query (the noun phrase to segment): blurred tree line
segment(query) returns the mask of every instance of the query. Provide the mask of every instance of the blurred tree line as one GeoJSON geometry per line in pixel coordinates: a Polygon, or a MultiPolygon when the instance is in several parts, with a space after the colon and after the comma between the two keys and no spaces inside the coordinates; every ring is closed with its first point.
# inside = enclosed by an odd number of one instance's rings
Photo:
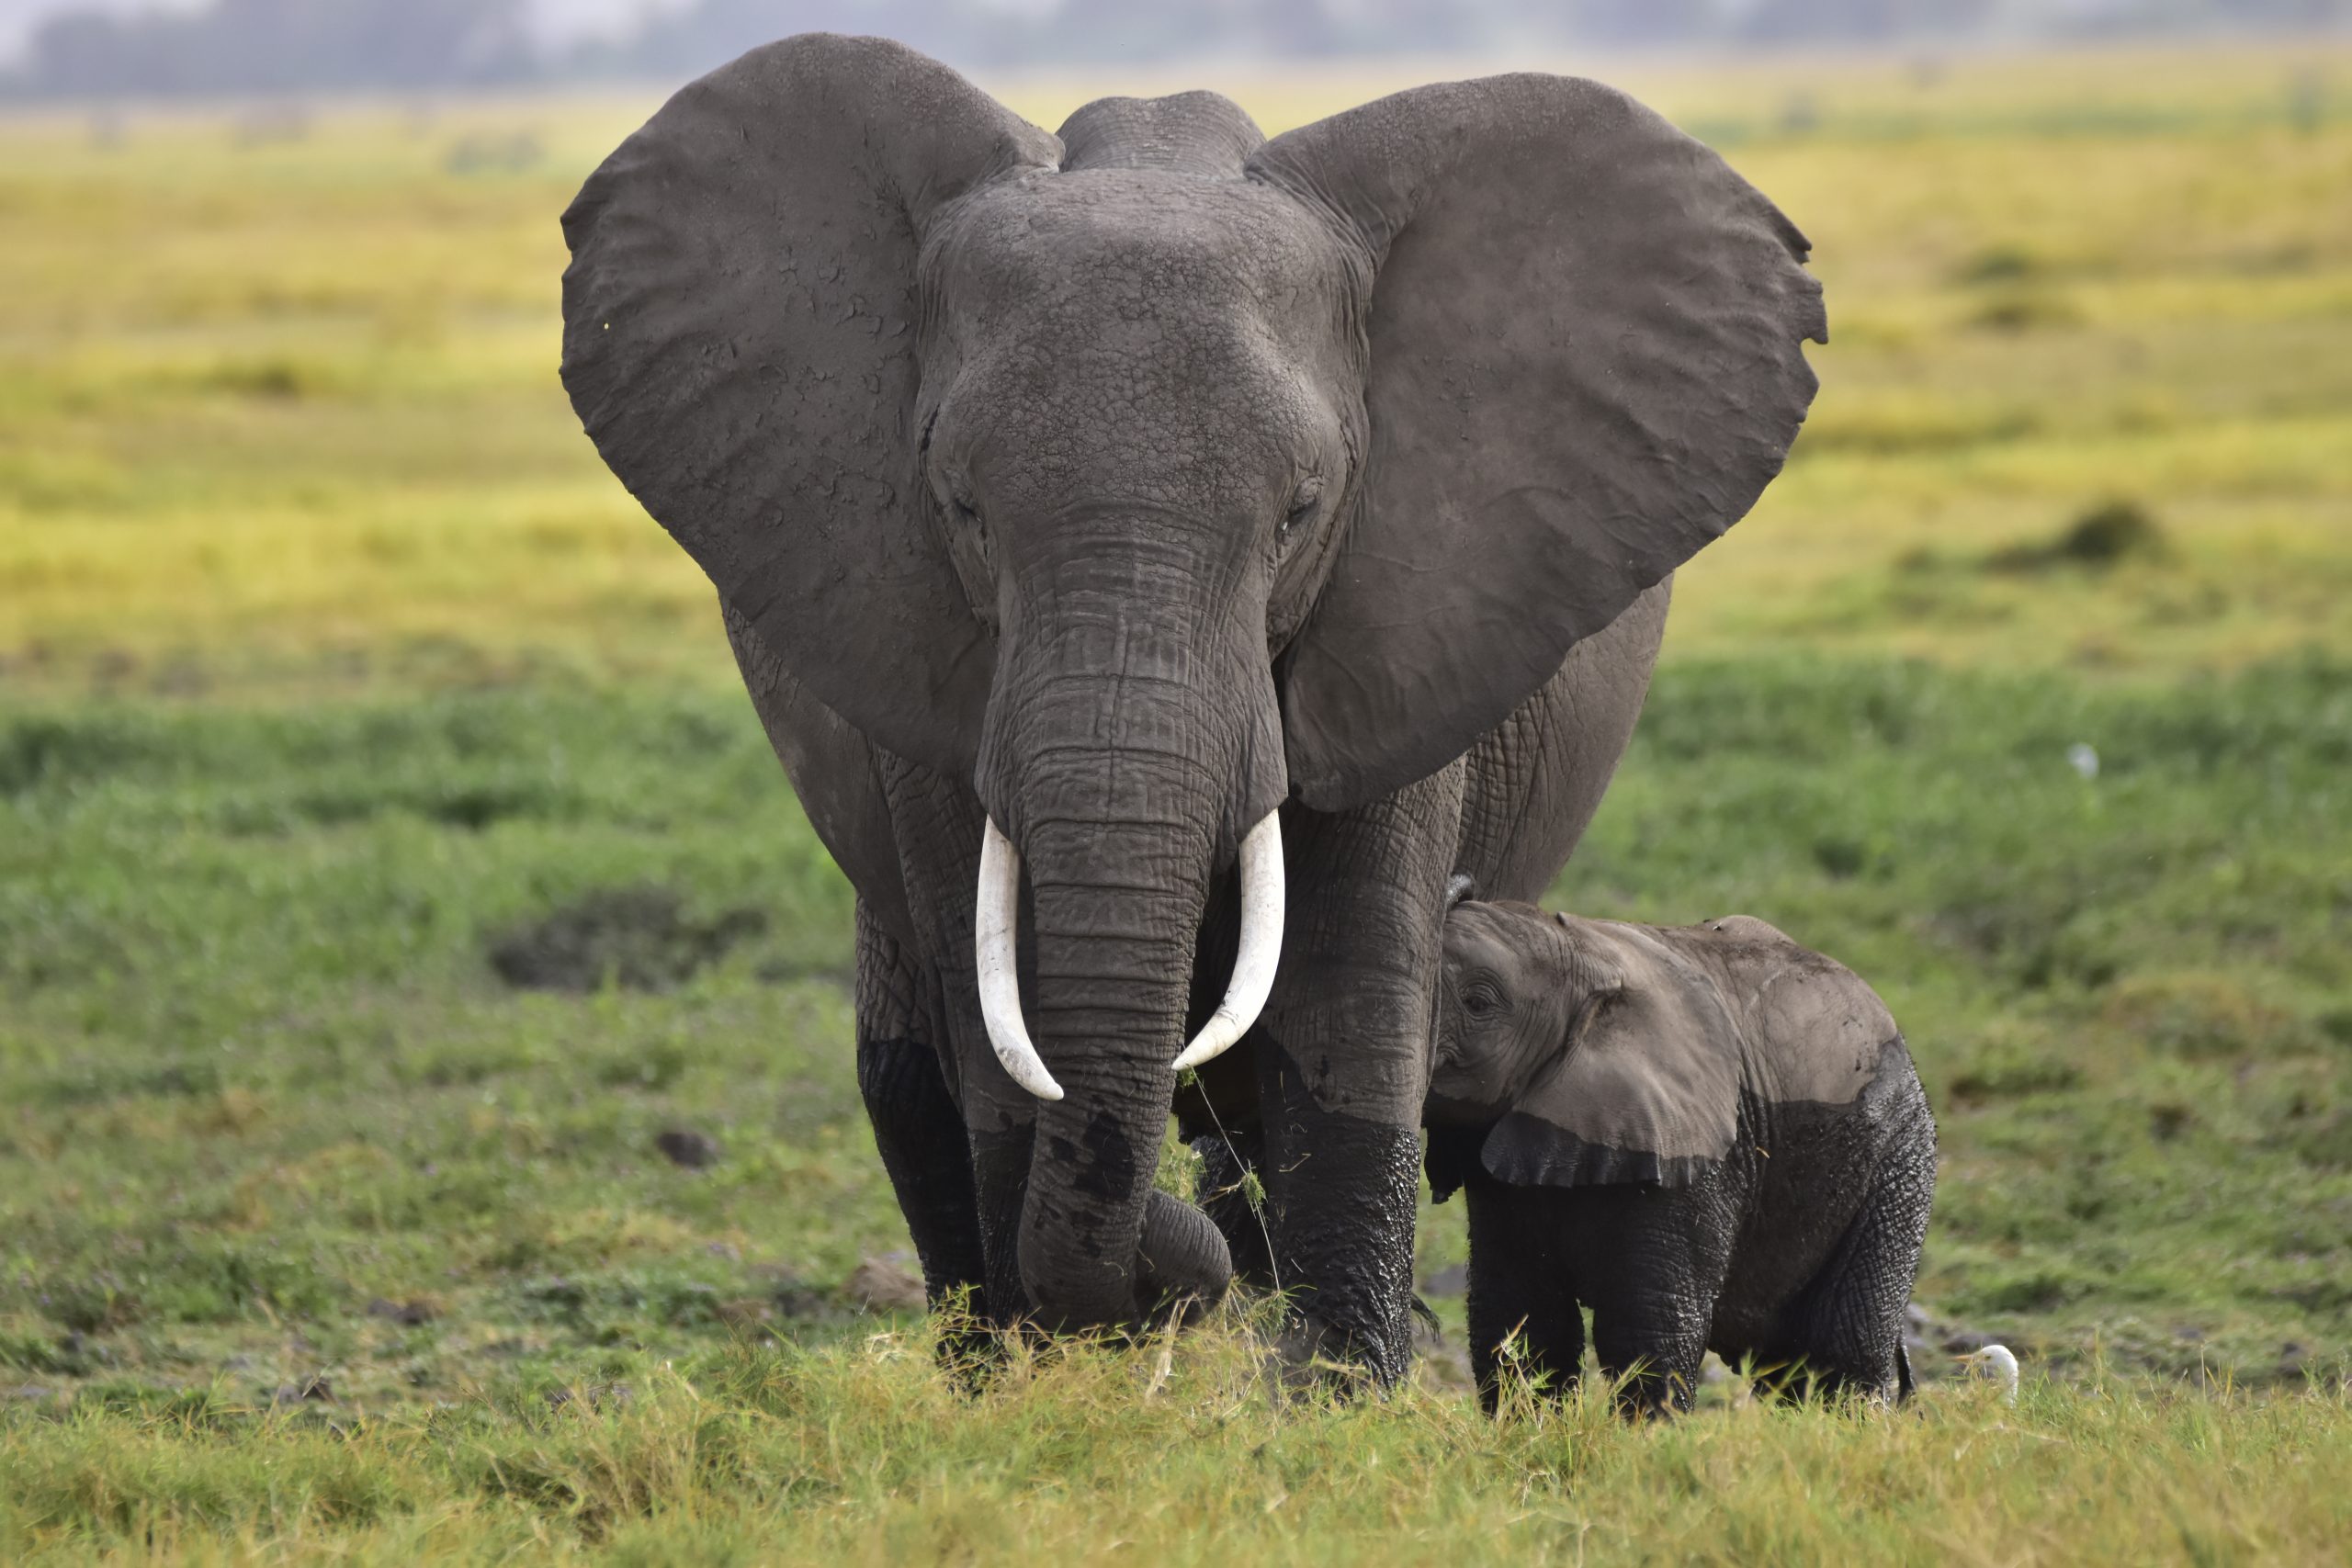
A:
{"type": "Polygon", "coordinates": [[[214,0],[204,9],[120,15],[96,9],[62,13],[36,28],[13,86],[20,94],[46,96],[158,96],[308,90],[434,88],[516,82],[540,73],[527,32],[526,0],[214,0]]]}
{"type": "Polygon", "coordinates": [[[551,49],[537,41],[530,0],[214,0],[195,10],[67,10],[39,26],[17,69],[0,78],[0,90],[16,96],[90,97],[261,94],[294,91],[456,89],[596,77],[683,79],[764,40],[808,29],[883,33],[963,65],[1157,60],[1207,56],[1297,57],[1511,51],[1572,44],[1656,46],[1696,43],[1958,42],[1982,39],[2243,29],[2328,29],[2352,23],[2352,0],[674,0],[653,5],[626,34],[551,49]]]}

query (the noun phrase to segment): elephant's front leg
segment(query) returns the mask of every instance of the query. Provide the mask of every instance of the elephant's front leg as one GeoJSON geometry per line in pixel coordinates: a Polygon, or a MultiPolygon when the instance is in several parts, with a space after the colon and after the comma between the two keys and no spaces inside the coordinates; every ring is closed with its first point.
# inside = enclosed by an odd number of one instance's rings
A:
{"type": "Polygon", "coordinates": [[[1284,949],[1259,1061],[1265,1168],[1277,1284],[1290,1295],[1294,1314],[1285,1348],[1295,1358],[1360,1366],[1384,1385],[1401,1378],[1409,1362],[1413,1245],[1419,1166],[1419,1134],[1446,880],[1451,869],[1461,814],[1463,769],[1458,763],[1374,805],[1331,816],[1284,808],[1290,897],[1284,949]]]}
{"type": "Polygon", "coordinates": [[[985,1276],[972,1170],[962,1116],[949,1092],[943,1071],[944,1027],[936,976],[881,926],[864,899],[859,900],[856,925],[856,1066],[859,1087],[886,1171],[889,1177],[922,1268],[927,1297],[934,1309],[957,1290],[980,1287],[985,1276]]]}
{"type": "Polygon", "coordinates": [[[976,883],[985,816],[973,794],[932,771],[877,751],[876,772],[886,796],[908,908],[917,925],[922,960],[937,985],[943,1077],[957,1117],[954,1127],[938,1126],[933,1135],[965,1156],[972,1204],[977,1273],[983,1317],[1001,1328],[1018,1320],[1028,1307],[1014,1248],[1034,1143],[1034,1112],[1027,1098],[1005,1077],[992,1056],[979,1016],[973,952],[976,883]]]}

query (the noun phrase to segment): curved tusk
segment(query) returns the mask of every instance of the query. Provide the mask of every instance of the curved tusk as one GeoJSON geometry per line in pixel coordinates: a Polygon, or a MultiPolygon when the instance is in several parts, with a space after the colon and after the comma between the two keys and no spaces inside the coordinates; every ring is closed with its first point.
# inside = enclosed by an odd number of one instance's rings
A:
{"type": "Polygon", "coordinates": [[[1270,811],[1246,837],[1239,849],[1242,907],[1238,949],[1227,993],[1215,1014],[1172,1064],[1177,1071],[1196,1067],[1228,1051],[1258,1018],[1271,993],[1283,943],[1285,904],[1284,866],[1277,811],[1270,811]]]}
{"type": "Polygon", "coordinates": [[[979,864],[975,935],[978,982],[983,1021],[996,1055],[1007,1073],[1024,1089],[1045,1101],[1059,1101],[1065,1094],[1046,1066],[1032,1042],[1023,1021],[1018,982],[1016,949],[1021,861],[1019,853],[991,818],[988,819],[979,864]]]}

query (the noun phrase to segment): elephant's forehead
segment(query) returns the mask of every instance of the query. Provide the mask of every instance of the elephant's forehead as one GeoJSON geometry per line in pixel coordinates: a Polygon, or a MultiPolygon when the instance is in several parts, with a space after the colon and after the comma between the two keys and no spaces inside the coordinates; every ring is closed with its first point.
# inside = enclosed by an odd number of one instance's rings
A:
{"type": "Polygon", "coordinates": [[[1464,902],[1447,916],[1443,931],[1443,949],[1446,964],[1458,972],[1471,968],[1486,969],[1513,984],[1536,984],[1544,980],[1545,965],[1558,957],[1559,942],[1542,911],[1510,905],[1464,902]]]}
{"type": "Polygon", "coordinates": [[[1325,293],[1340,282],[1336,248],[1289,198],[1254,184],[1150,170],[1102,170],[1040,175],[988,188],[959,214],[934,255],[938,283],[958,309],[1020,309],[1083,315],[1148,310],[1159,317],[1252,308],[1278,312],[1304,296],[1325,293]]]}

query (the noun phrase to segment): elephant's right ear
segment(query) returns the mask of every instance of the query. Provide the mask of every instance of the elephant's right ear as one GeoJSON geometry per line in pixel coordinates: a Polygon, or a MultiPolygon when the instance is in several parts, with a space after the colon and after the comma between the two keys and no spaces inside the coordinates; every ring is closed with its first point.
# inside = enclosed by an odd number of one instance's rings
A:
{"type": "Polygon", "coordinates": [[[1819,287],[1803,267],[1807,243],[1791,222],[1714,153],[1623,95],[1592,81],[1524,73],[1414,88],[1283,135],[1252,155],[1250,173],[1321,212],[1369,267],[1367,411],[1370,441],[1349,533],[1316,608],[1288,656],[1283,714],[1292,780],[1309,807],[1334,810],[1392,792],[1455,759],[1559,670],[1567,653],[1747,512],[1781,465],[1816,387],[1800,344],[1826,338],[1819,287]]]}
{"type": "Polygon", "coordinates": [[[572,259],[564,277],[563,382],[588,433],[612,470],[706,570],[722,598],[818,699],[893,752],[959,773],[969,772],[994,652],[930,532],[912,412],[918,386],[916,269],[922,232],[938,209],[978,186],[1023,169],[1056,167],[1060,145],[936,62],[888,40],[808,34],[754,51],[684,88],[593,174],[562,220],[572,259]]]}

